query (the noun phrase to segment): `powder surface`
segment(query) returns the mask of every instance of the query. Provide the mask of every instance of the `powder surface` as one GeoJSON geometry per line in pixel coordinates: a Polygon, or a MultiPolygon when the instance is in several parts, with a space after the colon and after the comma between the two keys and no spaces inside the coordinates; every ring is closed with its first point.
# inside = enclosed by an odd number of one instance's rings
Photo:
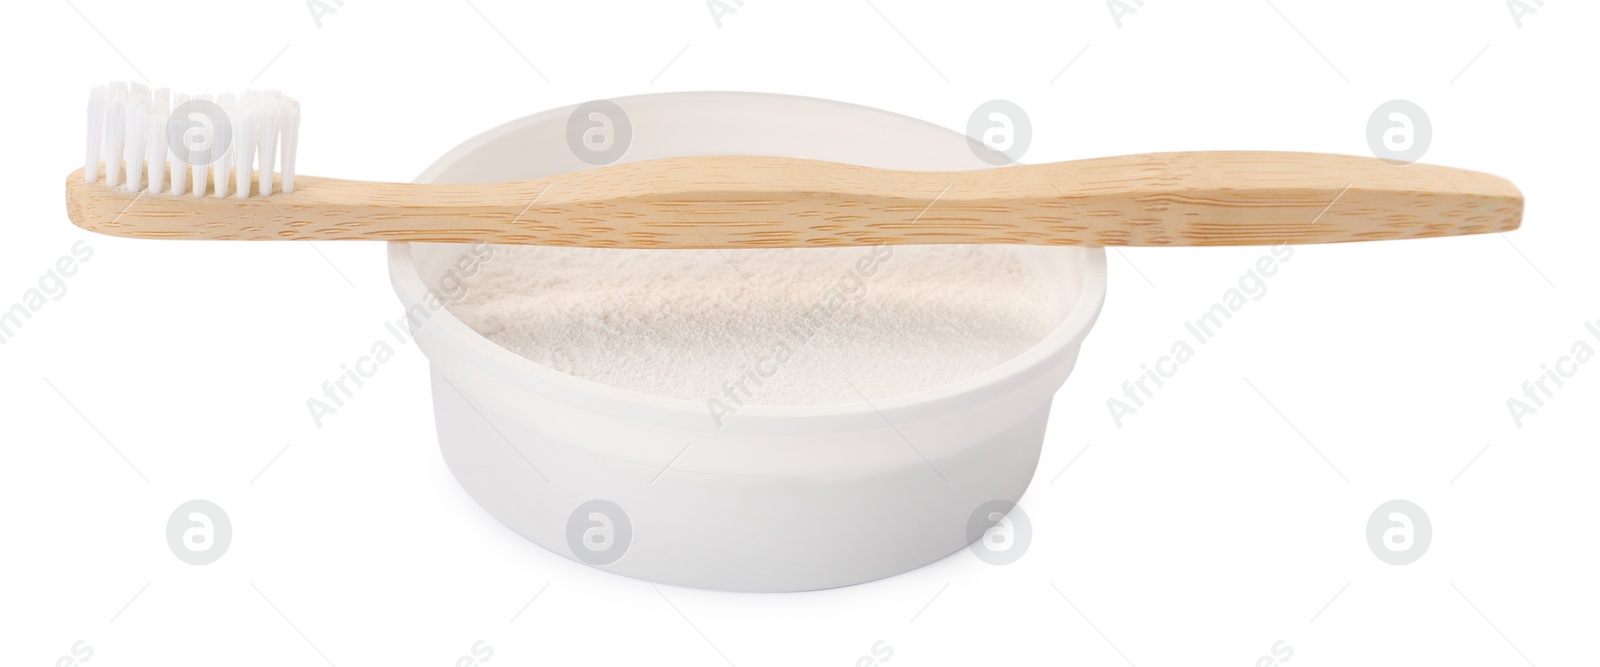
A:
{"type": "Polygon", "coordinates": [[[736,406],[841,403],[895,396],[968,377],[1014,358],[1046,336],[1066,313],[1016,247],[945,245],[753,250],[637,250],[499,246],[449,308],[460,320],[498,344],[549,368],[608,385],[663,396],[736,406]]]}

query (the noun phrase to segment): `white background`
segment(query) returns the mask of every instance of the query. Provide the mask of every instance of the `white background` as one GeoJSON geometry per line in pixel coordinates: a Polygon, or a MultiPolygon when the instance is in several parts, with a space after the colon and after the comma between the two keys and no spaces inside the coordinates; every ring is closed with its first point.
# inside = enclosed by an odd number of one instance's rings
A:
{"type": "Polygon", "coordinates": [[[11,6],[0,26],[6,81],[8,240],[0,245],[0,309],[21,299],[79,239],[94,248],[60,299],[50,301],[0,348],[0,661],[49,666],[81,640],[96,664],[452,664],[482,639],[495,664],[853,664],[881,640],[896,664],[1254,664],[1281,639],[1297,664],[1556,665],[1591,659],[1599,615],[1595,516],[1600,362],[1589,362],[1519,429],[1505,402],[1581,339],[1600,349],[1583,324],[1600,320],[1600,230],[1594,211],[1596,6],[1552,0],[1517,24],[1504,2],[1147,1],[1118,26],[1104,2],[747,1],[718,26],[701,0],[632,3],[347,0],[318,27],[301,0],[137,2],[43,0],[11,6]],[[315,428],[304,403],[398,318],[380,244],[163,243],[92,236],[65,220],[61,180],[81,159],[85,92],[98,82],[140,79],[193,92],[276,86],[304,102],[301,173],[405,182],[462,139],[515,117],[584,100],[659,91],[730,89],[803,94],[877,106],[961,129],[978,103],[1004,97],[1028,111],[1035,129],[1029,163],[1172,149],[1275,149],[1367,154],[1366,120],[1379,103],[1402,97],[1426,109],[1435,134],[1424,160],[1509,176],[1529,198],[1524,228],[1509,235],[1300,248],[1255,300],[1120,429],[1105,402],[1159,356],[1264,253],[1264,249],[1132,249],[1110,255],[1110,298],[1076,372],[1057,397],[1037,479],[1021,504],[1033,521],[1033,546],[1017,564],[992,567],[966,552],[886,581],[808,594],[730,594],[650,585],[581,566],[526,542],[488,516],[456,486],[436,452],[423,355],[408,346],[323,428],[315,428]],[[178,561],[164,543],[167,515],[194,497],[216,501],[233,520],[234,542],[220,561],[200,568],[178,561]],[[1418,562],[1384,564],[1366,546],[1365,521],[1382,501],[1413,500],[1432,518],[1434,541],[1418,562]]]}

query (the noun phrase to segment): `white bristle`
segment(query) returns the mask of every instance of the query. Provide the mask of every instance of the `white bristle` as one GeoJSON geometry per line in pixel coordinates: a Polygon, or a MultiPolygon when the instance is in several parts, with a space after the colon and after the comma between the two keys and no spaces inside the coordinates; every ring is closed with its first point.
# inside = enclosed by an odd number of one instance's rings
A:
{"type": "Polygon", "coordinates": [[[263,105],[257,117],[258,180],[258,188],[261,195],[269,197],[272,193],[272,176],[274,171],[280,119],[278,109],[272,105],[263,105]]]}
{"type": "Polygon", "coordinates": [[[241,120],[237,103],[237,96],[231,93],[220,95],[216,103],[229,120],[229,128],[224,138],[222,126],[216,127],[218,134],[211,143],[209,159],[212,171],[212,196],[219,198],[226,196],[232,184],[230,179],[233,165],[233,154],[237,150],[238,128],[241,120]]]}
{"type": "Polygon", "coordinates": [[[171,95],[168,89],[156,89],[147,123],[146,164],[149,185],[148,189],[153,193],[161,193],[166,188],[167,160],[168,149],[165,130],[171,110],[171,95]]]}
{"type": "Polygon", "coordinates": [[[144,98],[129,99],[129,111],[125,117],[125,137],[126,141],[124,149],[126,190],[130,192],[138,192],[143,190],[143,165],[145,158],[145,133],[147,129],[148,101],[144,98]]]}
{"type": "MultiPolygon", "coordinates": [[[[180,161],[184,161],[189,167],[191,174],[191,191],[194,196],[205,196],[207,188],[207,180],[210,172],[209,165],[202,162],[190,164],[188,160],[188,156],[179,156],[180,161]]],[[[207,94],[194,98],[204,104],[215,104],[213,97],[207,94]]],[[[207,152],[207,159],[209,159],[209,152],[207,152]]]]}
{"type": "Polygon", "coordinates": [[[232,114],[233,130],[233,139],[231,149],[233,153],[233,167],[235,171],[233,193],[238,198],[247,198],[250,194],[257,140],[254,127],[258,120],[256,116],[256,105],[252,101],[239,105],[237,113],[232,114]]]}
{"type": "Polygon", "coordinates": [[[165,115],[158,113],[149,113],[146,120],[146,147],[145,168],[147,173],[148,189],[153,193],[162,193],[166,187],[166,158],[167,148],[163,140],[164,136],[165,115]]]}
{"type": "Polygon", "coordinates": [[[87,110],[84,180],[130,191],[193,196],[235,197],[272,196],[274,168],[280,169],[281,192],[292,192],[299,117],[298,102],[276,91],[249,91],[239,94],[189,96],[139,83],[119,82],[91,89],[87,110]]]}
{"type": "Polygon", "coordinates": [[[104,128],[101,153],[104,157],[104,165],[107,185],[114,188],[121,184],[122,157],[124,145],[125,116],[127,112],[128,96],[128,87],[126,83],[112,84],[104,128]]]}
{"type": "MultiPolygon", "coordinates": [[[[171,183],[170,194],[182,196],[186,193],[189,182],[188,166],[181,155],[169,148],[166,152],[167,166],[170,172],[171,183]]],[[[181,93],[174,95],[172,101],[174,109],[181,107],[192,98],[181,93]]],[[[167,135],[169,147],[172,139],[163,128],[163,134],[167,135]]],[[[167,120],[170,127],[170,113],[167,120]]]]}
{"type": "Polygon", "coordinates": [[[97,181],[100,168],[100,153],[104,130],[105,119],[109,102],[110,90],[108,86],[100,86],[92,89],[88,106],[87,128],[88,136],[85,161],[85,181],[90,183],[97,181]]]}
{"type": "Polygon", "coordinates": [[[294,189],[294,173],[300,114],[298,102],[285,97],[285,106],[282,121],[283,130],[281,134],[282,170],[281,186],[284,193],[292,193],[294,189]]]}

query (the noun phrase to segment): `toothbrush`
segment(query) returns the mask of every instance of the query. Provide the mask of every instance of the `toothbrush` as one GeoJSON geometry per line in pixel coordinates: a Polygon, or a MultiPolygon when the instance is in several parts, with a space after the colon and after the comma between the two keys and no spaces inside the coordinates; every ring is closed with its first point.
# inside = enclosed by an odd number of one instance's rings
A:
{"type": "Polygon", "coordinates": [[[193,98],[135,84],[114,84],[91,91],[85,166],[67,177],[67,216],[83,229],[116,236],[165,239],[473,242],[619,248],[752,248],[947,243],[1152,246],[1299,244],[1418,238],[1510,231],[1520,226],[1524,197],[1510,181],[1490,174],[1423,164],[1396,166],[1375,158],[1326,154],[1234,151],[1158,153],[957,172],[896,171],[792,158],[741,156],[681,157],[620,164],[538,179],[482,184],[422,184],[366,182],[294,175],[300,106],[276,91],[193,98]],[[225,131],[172,113],[185,108],[220,109],[225,131]],[[198,141],[192,121],[213,132],[208,145],[198,141]]]}

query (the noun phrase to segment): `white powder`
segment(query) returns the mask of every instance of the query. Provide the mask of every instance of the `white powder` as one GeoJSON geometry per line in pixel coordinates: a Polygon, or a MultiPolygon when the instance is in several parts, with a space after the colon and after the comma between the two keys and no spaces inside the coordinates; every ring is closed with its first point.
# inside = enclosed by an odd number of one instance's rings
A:
{"type": "Polygon", "coordinates": [[[498,246],[450,310],[463,322],[505,348],[558,371],[616,387],[727,406],[838,403],[893,396],[965,378],[1009,360],[1041,340],[1066,314],[1062,304],[1052,302],[1040,276],[1027,266],[1016,247],[949,245],[747,250],[636,250],[498,246]]]}

